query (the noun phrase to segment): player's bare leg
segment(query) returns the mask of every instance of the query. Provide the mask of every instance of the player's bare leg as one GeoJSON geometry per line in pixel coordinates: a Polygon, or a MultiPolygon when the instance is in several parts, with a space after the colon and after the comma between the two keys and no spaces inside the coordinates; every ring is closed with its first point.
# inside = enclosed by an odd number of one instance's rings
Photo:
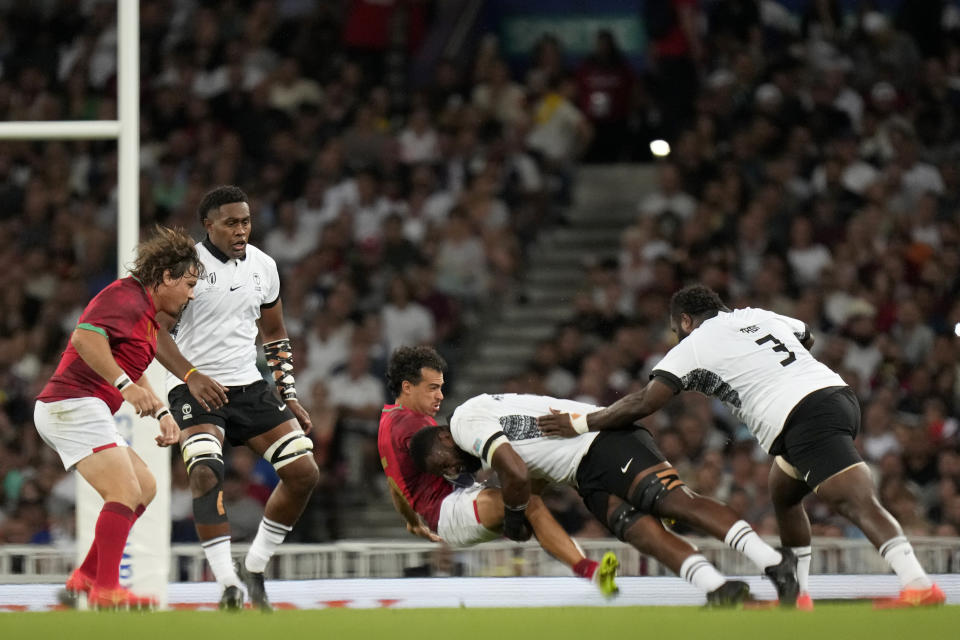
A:
{"type": "Polygon", "coordinates": [[[211,423],[186,427],[181,432],[180,445],[187,471],[193,502],[194,521],[198,537],[214,576],[222,590],[220,609],[235,610],[242,608],[243,596],[240,579],[235,570],[231,552],[231,534],[230,525],[223,503],[223,491],[224,465],[222,455],[223,433],[211,423]]]}
{"type": "Polygon", "coordinates": [[[620,498],[610,495],[608,501],[607,523],[614,534],[641,552],[655,558],[675,573],[706,593],[708,604],[715,606],[732,606],[749,599],[749,587],[745,582],[728,580],[688,541],[665,529],[659,518],[641,513],[620,498]]]}
{"type": "MultiPolygon", "coordinates": [[[[94,574],[87,574],[90,584],[83,584],[81,590],[87,591],[90,604],[97,608],[131,607],[137,608],[154,606],[155,602],[150,598],[140,598],[119,585],[119,565],[129,532],[142,510],[145,491],[151,500],[155,491],[155,480],[143,464],[142,471],[144,488],[134,466],[134,457],[142,466],[142,461],[126,447],[112,447],[92,454],[76,464],[77,471],[98,493],[105,501],[96,525],[94,541],[87,559],[95,560],[96,570],[94,574]]],[[[74,579],[72,575],[67,588],[74,579]]]]}
{"type": "Polygon", "coordinates": [[[775,584],[779,599],[784,606],[792,606],[796,600],[798,587],[795,575],[795,561],[792,553],[781,553],[763,541],[748,523],[740,518],[730,507],[718,501],[698,495],[686,486],[675,469],[667,462],[662,462],[641,471],[634,479],[627,494],[631,503],[641,511],[672,519],[698,528],[720,540],[750,558],[775,584]]]}
{"type": "Polygon", "coordinates": [[[797,559],[797,578],[799,590],[797,601],[797,608],[803,610],[813,610],[813,603],[809,591],[809,577],[812,555],[810,522],[802,501],[810,492],[810,488],[803,482],[789,473],[795,471],[778,456],[771,466],[769,477],[769,489],[778,525],[781,543],[792,551],[797,559]]]}
{"type": "Polygon", "coordinates": [[[271,610],[265,591],[263,573],[269,560],[291,530],[308,503],[313,490],[319,481],[319,470],[312,454],[312,441],[304,434],[296,420],[289,420],[247,441],[247,445],[258,454],[266,458],[276,469],[280,480],[267,502],[259,529],[240,568],[240,575],[246,585],[252,604],[262,610],[271,610]]]}
{"type": "MultiPolygon", "coordinates": [[[[613,579],[617,567],[615,555],[612,562],[605,557],[605,565],[586,558],[580,549],[554,518],[539,496],[531,495],[526,512],[527,518],[541,547],[551,555],[568,566],[579,576],[596,581],[603,595],[612,595],[618,591],[613,579]],[[598,572],[602,567],[605,575],[601,576],[598,572]]],[[[504,515],[504,505],[501,492],[497,489],[484,489],[477,496],[477,511],[480,522],[486,528],[497,531],[501,528],[504,515]]]]}
{"type": "Polygon", "coordinates": [[[945,600],[944,594],[930,579],[919,563],[910,544],[896,520],[878,501],[869,469],[862,462],[853,465],[824,480],[814,490],[818,496],[839,513],[859,527],[878,550],[900,579],[902,587],[900,598],[893,601],[892,606],[910,606],[934,604],[942,604],[945,600]]]}

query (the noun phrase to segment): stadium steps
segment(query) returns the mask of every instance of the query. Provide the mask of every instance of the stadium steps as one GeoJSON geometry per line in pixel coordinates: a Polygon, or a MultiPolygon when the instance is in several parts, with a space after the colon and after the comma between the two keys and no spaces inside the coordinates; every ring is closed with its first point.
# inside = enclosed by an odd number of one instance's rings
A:
{"type": "Polygon", "coordinates": [[[527,266],[516,296],[479,327],[457,379],[456,387],[449,390],[444,405],[444,414],[467,398],[480,393],[500,390],[506,378],[521,372],[534,353],[537,343],[552,336],[557,325],[573,316],[572,302],[575,294],[585,286],[588,266],[600,260],[617,256],[622,229],[635,220],[638,202],[655,186],[656,174],[653,165],[598,165],[581,167],[577,172],[573,206],[565,212],[566,225],[544,230],[530,247],[527,257],[527,266]]]}

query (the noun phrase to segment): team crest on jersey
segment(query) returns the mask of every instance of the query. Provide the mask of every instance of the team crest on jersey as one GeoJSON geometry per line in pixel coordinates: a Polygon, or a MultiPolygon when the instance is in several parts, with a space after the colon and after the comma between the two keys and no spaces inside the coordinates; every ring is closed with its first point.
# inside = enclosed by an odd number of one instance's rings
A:
{"type": "Polygon", "coordinates": [[[211,272],[207,274],[207,280],[210,285],[214,285],[216,281],[216,274],[215,272],[211,272]]]}
{"type": "Polygon", "coordinates": [[[253,276],[256,291],[261,291],[261,277],[259,273],[254,273],[253,276]]]}
{"type": "Polygon", "coordinates": [[[192,418],[192,406],[188,403],[184,403],[181,408],[183,420],[188,420],[192,418]]]}

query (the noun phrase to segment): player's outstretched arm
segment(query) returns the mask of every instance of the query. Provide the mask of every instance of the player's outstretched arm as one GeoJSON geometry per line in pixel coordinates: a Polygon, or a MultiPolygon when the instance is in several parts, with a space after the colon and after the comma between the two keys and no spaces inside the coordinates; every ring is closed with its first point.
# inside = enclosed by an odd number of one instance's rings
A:
{"type": "Polygon", "coordinates": [[[116,361],[112,354],[107,337],[95,331],[77,327],[71,337],[71,343],[79,355],[91,369],[118,389],[125,401],[129,402],[140,416],[154,415],[164,404],[149,390],[133,383],[116,361]]]}
{"type": "Polygon", "coordinates": [[[162,312],[157,317],[162,330],[158,332],[157,349],[157,359],[167,370],[180,379],[185,381],[191,394],[201,405],[206,410],[219,408],[228,402],[226,392],[228,388],[198,370],[180,351],[169,332],[175,323],[175,319],[162,312]]]}
{"type": "Polygon", "coordinates": [[[591,431],[631,428],[635,422],[655,412],[665,405],[674,396],[674,389],[655,377],[641,390],[627,395],[608,407],[587,415],[571,418],[570,414],[552,410],[552,414],[538,417],[538,426],[545,436],[554,436],[571,437],[591,431]]]}

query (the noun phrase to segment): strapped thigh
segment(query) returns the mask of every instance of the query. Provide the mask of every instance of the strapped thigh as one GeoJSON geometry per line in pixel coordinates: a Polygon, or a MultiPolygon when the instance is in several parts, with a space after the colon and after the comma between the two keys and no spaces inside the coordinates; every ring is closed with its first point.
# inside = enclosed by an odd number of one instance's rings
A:
{"type": "Polygon", "coordinates": [[[661,470],[652,472],[634,481],[629,498],[629,502],[642,512],[659,516],[657,505],[667,494],[676,489],[686,485],[680,478],[676,468],[669,467],[661,470]]]}
{"type": "Polygon", "coordinates": [[[295,430],[281,436],[264,451],[263,458],[269,462],[278,470],[294,461],[298,457],[311,454],[313,450],[313,441],[300,430],[295,430]]]}

